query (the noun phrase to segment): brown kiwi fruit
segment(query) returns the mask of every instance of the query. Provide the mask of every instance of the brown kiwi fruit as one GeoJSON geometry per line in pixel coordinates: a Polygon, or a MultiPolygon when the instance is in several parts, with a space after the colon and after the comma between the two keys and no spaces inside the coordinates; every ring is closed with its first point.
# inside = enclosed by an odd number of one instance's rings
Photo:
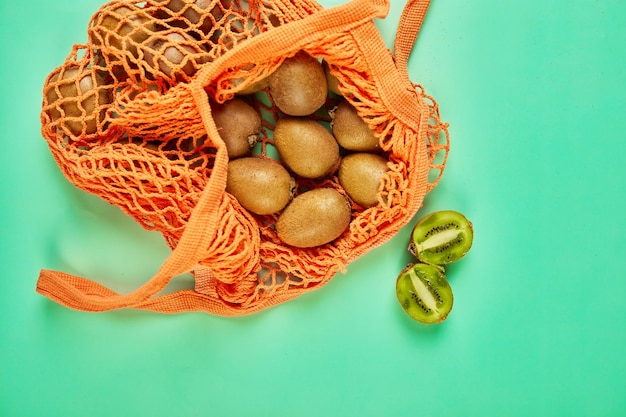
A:
{"type": "Polygon", "coordinates": [[[353,153],[344,157],[341,162],[338,173],[339,182],[346,192],[356,203],[365,208],[372,207],[378,204],[378,192],[383,176],[388,169],[387,159],[379,155],[370,153],[353,153]]]}
{"type": "Polygon", "coordinates": [[[208,61],[205,49],[201,46],[192,38],[177,32],[171,32],[161,37],[155,38],[149,41],[144,51],[144,61],[148,66],[150,71],[158,74],[159,70],[166,78],[177,78],[185,74],[189,77],[193,76],[201,64],[208,61]]]}
{"type": "MultiPolygon", "coordinates": [[[[129,51],[134,57],[137,57],[137,45],[146,41],[156,30],[156,19],[146,13],[141,7],[131,3],[126,3],[123,5],[118,5],[102,10],[94,19],[90,34],[93,45],[106,45],[121,52],[129,51]]],[[[111,56],[105,55],[105,58],[111,59],[111,56]]]]}
{"type": "Polygon", "coordinates": [[[340,145],[346,150],[360,152],[375,152],[380,150],[379,141],[374,132],[360,116],[355,108],[347,101],[343,99],[331,113],[332,122],[331,125],[333,134],[340,145]]]}
{"type": "Polygon", "coordinates": [[[53,73],[48,82],[45,95],[48,105],[57,104],[49,109],[49,113],[53,122],[64,117],[62,125],[72,136],[79,136],[83,134],[92,134],[96,132],[99,125],[105,117],[105,110],[103,106],[111,102],[110,92],[105,86],[105,82],[102,76],[92,69],[79,66],[71,66],[64,68],[60,67],[53,73]]]}
{"type": "Polygon", "coordinates": [[[330,70],[329,64],[325,61],[323,61],[323,65],[327,81],[327,87],[329,91],[339,96],[342,96],[342,93],[339,88],[339,80],[330,70]]]}
{"type": "Polygon", "coordinates": [[[422,262],[441,266],[449,264],[463,258],[471,248],[473,241],[473,224],[462,213],[452,210],[443,210],[431,213],[420,219],[413,229],[408,250],[422,262]]]}
{"type": "Polygon", "coordinates": [[[317,188],[305,192],[296,196],[280,215],[275,225],[278,236],[284,243],[295,247],[304,248],[319,246],[330,242],[339,237],[348,228],[351,218],[351,208],[346,198],[338,191],[333,188],[317,188]]]}
{"type": "MultiPolygon", "coordinates": [[[[235,93],[238,95],[250,95],[265,90],[269,85],[269,81],[268,77],[264,77],[252,83],[246,87],[235,93]]],[[[244,82],[243,78],[238,78],[233,81],[233,85],[236,87],[240,85],[244,82]]]]}
{"type": "Polygon", "coordinates": [[[234,88],[242,88],[234,94],[239,95],[250,95],[264,90],[269,87],[269,76],[263,76],[248,84],[243,88],[239,87],[244,84],[254,77],[256,76],[248,74],[256,68],[253,64],[249,64],[241,69],[241,77],[235,78],[231,81],[234,88]]]}
{"type": "Polygon", "coordinates": [[[293,56],[285,59],[281,64],[269,77],[270,94],[276,106],[284,113],[291,116],[304,116],[312,114],[322,107],[326,100],[328,95],[327,83],[324,69],[319,61],[304,51],[300,51],[293,56]]]}
{"type": "Polygon", "coordinates": [[[277,121],[274,131],[274,144],[283,162],[296,174],[302,177],[312,179],[321,177],[330,172],[336,165],[339,159],[339,146],[330,132],[320,123],[312,119],[300,118],[281,118],[277,121]]]}
{"type": "Polygon", "coordinates": [[[279,212],[291,201],[296,186],[295,181],[284,167],[276,161],[269,158],[252,156],[235,159],[228,163],[226,191],[233,195],[244,208],[253,213],[261,215],[267,215],[279,212]]]}
{"type": "Polygon", "coordinates": [[[260,115],[250,104],[239,98],[234,98],[221,104],[217,103],[211,103],[212,115],[220,136],[225,143],[228,153],[229,158],[231,159],[249,155],[253,146],[256,144],[262,125],[262,120],[260,115]]]}
{"type": "Polygon", "coordinates": [[[215,3],[211,0],[156,0],[157,3],[165,4],[166,10],[160,8],[157,12],[157,17],[164,20],[168,19],[168,24],[175,27],[188,28],[192,26],[200,29],[203,34],[207,35],[213,30],[213,20],[217,21],[221,19],[224,15],[219,3],[215,3]],[[213,9],[208,8],[214,3],[213,9]],[[179,17],[179,19],[171,19],[174,17],[179,17]]]}

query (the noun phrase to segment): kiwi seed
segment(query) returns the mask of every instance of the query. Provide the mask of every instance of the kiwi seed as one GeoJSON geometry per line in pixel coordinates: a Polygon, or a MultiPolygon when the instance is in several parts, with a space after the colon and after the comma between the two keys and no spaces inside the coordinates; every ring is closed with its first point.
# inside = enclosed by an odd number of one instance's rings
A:
{"type": "Polygon", "coordinates": [[[279,238],[286,244],[301,248],[315,247],[328,243],[339,237],[348,228],[351,218],[351,208],[346,198],[338,191],[333,188],[317,188],[305,192],[295,197],[279,216],[275,226],[279,238]]]}
{"type": "Polygon", "coordinates": [[[211,108],[214,121],[220,135],[226,146],[229,158],[233,159],[250,154],[252,148],[256,143],[261,130],[262,119],[258,112],[250,105],[240,98],[234,98],[221,104],[217,103],[211,103],[211,108]]]}
{"type": "Polygon", "coordinates": [[[383,176],[388,169],[388,160],[379,155],[370,153],[361,152],[347,155],[343,158],[339,167],[338,176],[339,182],[346,192],[356,203],[365,208],[373,207],[378,204],[378,193],[383,176]]]}
{"type": "Polygon", "coordinates": [[[473,225],[463,214],[450,210],[432,212],[420,220],[415,226],[411,235],[411,240],[408,248],[411,253],[423,262],[435,265],[445,265],[461,259],[471,248],[473,240],[473,225]]]}
{"type": "Polygon", "coordinates": [[[440,323],[448,317],[453,305],[453,293],[442,269],[435,266],[422,263],[408,264],[398,276],[396,283],[396,292],[397,298],[404,311],[412,318],[417,321],[426,324],[440,323]]]}
{"type": "Polygon", "coordinates": [[[330,132],[320,123],[312,119],[288,117],[278,119],[275,127],[273,141],[282,161],[296,174],[302,177],[312,179],[321,177],[330,172],[336,165],[339,159],[339,146],[330,132]]]}
{"type": "Polygon", "coordinates": [[[231,160],[228,165],[226,191],[234,196],[243,207],[249,211],[261,215],[266,215],[276,213],[283,209],[292,198],[295,187],[295,181],[281,164],[269,158],[252,156],[231,160]]]}
{"type": "Polygon", "coordinates": [[[291,116],[304,116],[312,114],[316,111],[325,103],[328,93],[327,80],[321,63],[316,59],[304,51],[300,51],[293,56],[285,59],[281,64],[269,77],[270,94],[276,106],[284,113],[291,116]]]}

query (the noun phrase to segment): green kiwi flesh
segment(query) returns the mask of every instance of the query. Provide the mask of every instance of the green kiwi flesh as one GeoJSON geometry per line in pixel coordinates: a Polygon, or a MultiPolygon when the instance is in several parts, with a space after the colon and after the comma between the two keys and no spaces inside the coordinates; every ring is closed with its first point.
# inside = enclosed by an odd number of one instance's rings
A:
{"type": "Polygon", "coordinates": [[[411,241],[408,249],[413,255],[423,262],[435,265],[446,265],[461,259],[470,250],[473,240],[473,225],[463,214],[450,210],[445,210],[431,213],[420,220],[415,226],[411,235],[411,241]]]}
{"type": "Polygon", "coordinates": [[[441,268],[423,263],[408,264],[398,276],[396,283],[396,292],[397,298],[404,311],[413,319],[421,323],[428,324],[440,323],[446,319],[453,307],[453,295],[452,290],[441,268]]]}

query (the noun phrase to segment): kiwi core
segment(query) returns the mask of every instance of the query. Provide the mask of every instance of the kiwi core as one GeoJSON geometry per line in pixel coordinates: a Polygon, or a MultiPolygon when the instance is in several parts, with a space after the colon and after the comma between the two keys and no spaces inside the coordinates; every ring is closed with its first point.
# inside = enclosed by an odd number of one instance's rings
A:
{"type": "Polygon", "coordinates": [[[422,308],[427,312],[434,311],[436,315],[440,313],[437,308],[438,302],[433,295],[431,289],[428,288],[424,281],[419,278],[414,268],[409,271],[409,276],[412,284],[415,290],[416,291],[411,293],[420,298],[421,303],[419,303],[422,308]]]}
{"type": "Polygon", "coordinates": [[[417,244],[418,252],[433,249],[444,246],[448,246],[451,242],[455,242],[462,238],[462,231],[458,229],[453,227],[453,228],[446,229],[436,233],[431,234],[425,241],[417,244]]]}

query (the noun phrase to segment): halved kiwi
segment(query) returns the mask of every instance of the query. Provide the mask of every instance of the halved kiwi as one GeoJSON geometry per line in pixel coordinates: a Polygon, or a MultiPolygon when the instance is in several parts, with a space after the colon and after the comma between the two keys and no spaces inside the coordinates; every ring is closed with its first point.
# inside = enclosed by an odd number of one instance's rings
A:
{"type": "Polygon", "coordinates": [[[450,210],[444,210],[431,213],[420,220],[413,229],[408,250],[422,262],[435,265],[445,265],[461,259],[471,248],[473,240],[473,225],[463,214],[450,210]]]}
{"type": "Polygon", "coordinates": [[[417,321],[426,324],[440,323],[446,319],[453,306],[453,295],[452,290],[441,268],[423,263],[408,264],[398,276],[396,283],[396,292],[397,298],[404,311],[412,318],[417,321]]]}

